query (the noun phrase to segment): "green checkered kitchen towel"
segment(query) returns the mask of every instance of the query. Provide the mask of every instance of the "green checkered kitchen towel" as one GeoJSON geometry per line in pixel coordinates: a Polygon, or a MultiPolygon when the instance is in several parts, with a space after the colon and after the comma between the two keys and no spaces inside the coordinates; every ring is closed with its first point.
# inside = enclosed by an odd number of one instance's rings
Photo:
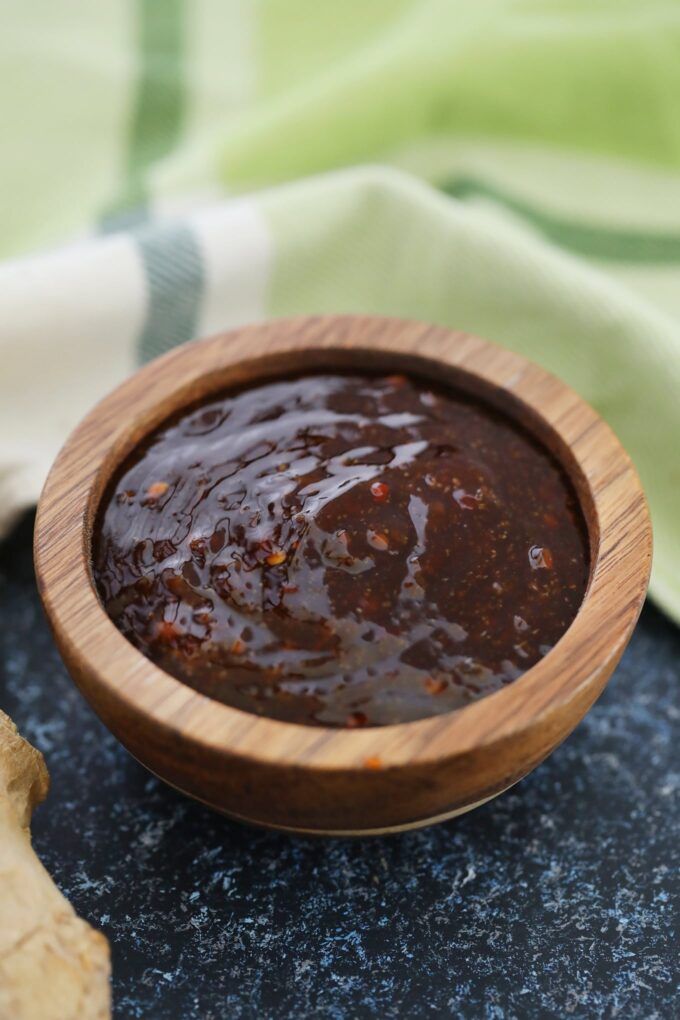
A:
{"type": "Polygon", "coordinates": [[[0,294],[0,512],[3,526],[36,498],[50,462],[68,431],[89,407],[142,360],[199,334],[281,314],[349,311],[386,313],[445,323],[489,337],[541,363],[573,385],[612,425],[637,464],[651,504],[657,541],[651,593],[666,611],[680,621],[680,9],[677,0],[367,0],[100,0],[94,5],[65,0],[25,0],[4,13],[0,45],[0,122],[3,126],[0,294]]]}

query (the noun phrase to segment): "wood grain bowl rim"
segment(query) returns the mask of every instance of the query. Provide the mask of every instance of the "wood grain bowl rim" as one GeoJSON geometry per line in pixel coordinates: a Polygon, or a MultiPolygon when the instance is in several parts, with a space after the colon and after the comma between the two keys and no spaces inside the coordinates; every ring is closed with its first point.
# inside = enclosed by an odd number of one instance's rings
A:
{"type": "MultiPolygon", "coordinates": [[[[644,600],[651,563],[651,530],[644,494],[631,461],[608,426],[564,383],[524,358],[473,335],[423,323],[373,316],[331,316],[270,320],[183,345],[140,369],[94,407],[70,435],[51,469],[40,500],[35,531],[36,574],[45,609],[63,655],[84,694],[96,703],[115,703],[145,724],[188,742],[198,754],[208,749],[255,762],[322,771],[365,769],[366,760],[377,758],[383,769],[455,759],[481,751],[490,752],[527,731],[544,727],[546,753],[574,726],[600,692],[629,639],[644,600]],[[412,722],[353,730],[298,725],[253,715],[206,698],[158,668],[127,641],[107,616],[96,594],[89,565],[90,536],[97,505],[113,471],[140,440],[176,410],[219,390],[296,370],[303,363],[306,368],[377,368],[413,372],[474,391],[525,421],[557,453],[575,482],[588,522],[591,546],[591,572],[586,595],[573,623],[554,648],[512,685],[457,711],[412,722]],[[565,730],[564,713],[574,716],[565,730]]],[[[534,766],[516,767],[515,777],[534,766]]]]}

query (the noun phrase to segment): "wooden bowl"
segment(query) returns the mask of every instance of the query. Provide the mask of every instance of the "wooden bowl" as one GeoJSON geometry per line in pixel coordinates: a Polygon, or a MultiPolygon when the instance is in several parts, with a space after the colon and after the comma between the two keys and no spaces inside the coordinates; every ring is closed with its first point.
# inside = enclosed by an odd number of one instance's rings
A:
{"type": "Polygon", "coordinates": [[[567,736],[601,692],[628,642],[644,600],[651,560],[651,531],[645,500],[636,472],[615,436],[590,407],[560,381],[524,359],[476,337],[435,326],[374,317],[334,316],[286,320],[251,326],[181,347],[145,366],[94,408],[70,436],[51,470],[40,501],[35,532],[35,562],[41,596],[63,659],[79,688],[109,728],[141,763],[174,787],[238,819],[300,832],[335,834],[380,833],[425,825],[467,811],[501,792],[527,774],[567,736]],[[304,369],[367,369],[416,374],[475,393],[520,421],[558,456],[576,487],[589,531],[592,572],[578,615],[554,649],[512,685],[457,711],[409,723],[353,730],[298,725],[252,715],[205,697],[159,669],[122,636],[101,607],[93,582],[89,558],[93,523],[100,498],[115,469],[141,439],[177,410],[218,390],[304,369]]]}

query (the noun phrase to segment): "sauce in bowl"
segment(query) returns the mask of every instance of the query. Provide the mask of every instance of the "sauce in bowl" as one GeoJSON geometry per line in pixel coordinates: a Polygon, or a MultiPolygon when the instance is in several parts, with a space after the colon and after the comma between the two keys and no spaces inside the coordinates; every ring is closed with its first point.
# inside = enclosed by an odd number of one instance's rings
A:
{"type": "Polygon", "coordinates": [[[481,401],[407,377],[324,374],[272,382],[221,396],[174,417],[137,449],[115,477],[102,504],[94,536],[93,571],[100,598],[116,626],[141,651],[171,675],[212,698],[253,713],[302,724],[354,727],[409,721],[457,709],[512,682],[548,652],[574,619],[587,586],[589,559],[585,524],[573,489],[561,466],[529,433],[481,401]]]}

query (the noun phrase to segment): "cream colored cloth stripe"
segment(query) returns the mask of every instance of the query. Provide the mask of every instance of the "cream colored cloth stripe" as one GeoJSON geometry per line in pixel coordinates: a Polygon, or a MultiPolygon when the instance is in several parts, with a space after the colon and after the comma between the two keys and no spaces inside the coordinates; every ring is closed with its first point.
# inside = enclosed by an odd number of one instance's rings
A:
{"type": "Polygon", "coordinates": [[[1,368],[0,431],[0,532],[9,526],[21,509],[35,503],[51,463],[63,441],[87,409],[135,368],[136,344],[146,315],[146,293],[137,247],[129,236],[118,235],[82,243],[53,253],[0,265],[0,362],[1,368]]]}
{"type": "Polygon", "coordinates": [[[202,336],[265,318],[268,313],[268,302],[275,256],[272,229],[256,200],[240,199],[207,208],[192,217],[192,228],[202,253],[205,270],[204,287],[197,328],[198,334],[202,336]]]}
{"type": "Polygon", "coordinates": [[[153,358],[195,335],[203,335],[263,318],[265,314],[273,251],[271,232],[256,202],[240,199],[195,214],[189,219],[138,231],[135,238],[140,253],[147,288],[147,311],[139,342],[138,357],[142,360],[153,358]]]}
{"type": "Polygon", "coordinates": [[[154,357],[197,330],[205,333],[265,317],[271,269],[273,236],[257,204],[243,198],[197,215],[190,221],[141,228],[136,236],[121,233],[93,239],[52,253],[0,265],[0,393],[0,533],[8,528],[20,510],[35,503],[50,465],[66,436],[88,409],[135,368],[141,357],[154,357]]]}

